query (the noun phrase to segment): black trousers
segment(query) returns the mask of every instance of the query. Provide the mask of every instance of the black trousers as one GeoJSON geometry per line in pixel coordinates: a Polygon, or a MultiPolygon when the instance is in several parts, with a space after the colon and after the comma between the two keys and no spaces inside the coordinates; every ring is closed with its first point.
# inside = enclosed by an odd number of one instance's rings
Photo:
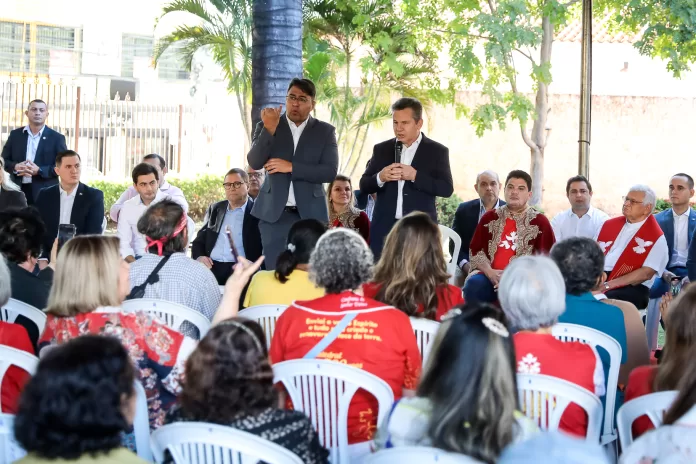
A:
{"type": "Polygon", "coordinates": [[[605,293],[607,298],[630,302],[635,305],[637,309],[646,309],[649,303],[650,289],[644,285],[640,284],[633,285],[610,290],[605,293]]]}
{"type": "MultiPolygon", "coordinates": [[[[219,285],[225,285],[228,279],[233,272],[233,268],[236,263],[232,262],[221,262],[213,261],[213,265],[211,269],[212,272],[218,282],[219,285]]],[[[243,308],[243,304],[248,287],[250,283],[247,283],[240,297],[239,305],[239,309],[243,308]]]]}
{"type": "MultiPolygon", "coordinates": [[[[20,183],[21,188],[22,191],[25,195],[27,203],[27,205],[33,205],[34,201],[32,185],[31,183],[20,183]]],[[[20,177],[20,182],[21,182],[22,177],[21,179],[20,177]]]]}

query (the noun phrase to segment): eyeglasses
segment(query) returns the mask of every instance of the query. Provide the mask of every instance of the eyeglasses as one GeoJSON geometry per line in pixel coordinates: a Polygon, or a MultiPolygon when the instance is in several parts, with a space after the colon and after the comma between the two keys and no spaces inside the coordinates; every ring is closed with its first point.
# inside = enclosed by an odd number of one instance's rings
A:
{"type": "Polygon", "coordinates": [[[306,104],[310,101],[308,98],[304,97],[297,97],[294,95],[289,95],[285,98],[289,101],[293,103],[298,102],[302,104],[306,104]]]}
{"type": "Polygon", "coordinates": [[[249,178],[251,178],[260,179],[263,175],[263,173],[259,172],[255,172],[251,173],[248,173],[249,178]]]}
{"type": "Polygon", "coordinates": [[[241,186],[247,184],[244,182],[234,182],[232,183],[223,183],[223,186],[225,190],[231,190],[229,189],[235,190],[239,189],[241,186]]]}
{"type": "Polygon", "coordinates": [[[639,204],[643,204],[643,201],[634,200],[630,198],[624,196],[623,198],[622,196],[623,204],[630,203],[630,206],[633,206],[639,204]]]}

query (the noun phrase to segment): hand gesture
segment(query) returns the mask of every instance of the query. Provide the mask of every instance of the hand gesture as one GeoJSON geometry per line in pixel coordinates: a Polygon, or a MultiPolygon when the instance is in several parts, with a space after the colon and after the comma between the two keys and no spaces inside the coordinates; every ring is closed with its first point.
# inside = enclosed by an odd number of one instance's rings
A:
{"type": "Polygon", "coordinates": [[[292,163],[288,161],[278,158],[273,158],[268,160],[268,161],[264,166],[268,174],[283,173],[292,173],[292,163]]]}
{"type": "Polygon", "coordinates": [[[415,181],[417,171],[412,167],[413,166],[402,164],[397,165],[401,168],[401,180],[408,181],[415,181]]]}
{"type": "Polygon", "coordinates": [[[388,182],[401,180],[402,174],[402,169],[400,163],[394,163],[387,166],[379,172],[379,179],[383,182],[388,182]]]}
{"type": "Polygon", "coordinates": [[[197,262],[198,261],[205,265],[208,269],[212,269],[213,263],[211,258],[206,256],[201,256],[197,258],[197,262]]]}
{"type": "Polygon", "coordinates": [[[264,256],[262,256],[254,262],[251,262],[242,257],[239,257],[239,262],[234,267],[234,272],[228,279],[225,285],[225,293],[236,295],[238,299],[244,288],[252,276],[259,268],[264,260],[264,256]]]}
{"type": "Polygon", "coordinates": [[[282,111],[282,104],[277,108],[266,108],[261,111],[261,118],[266,129],[271,135],[274,135],[280,120],[281,115],[282,111]]]}

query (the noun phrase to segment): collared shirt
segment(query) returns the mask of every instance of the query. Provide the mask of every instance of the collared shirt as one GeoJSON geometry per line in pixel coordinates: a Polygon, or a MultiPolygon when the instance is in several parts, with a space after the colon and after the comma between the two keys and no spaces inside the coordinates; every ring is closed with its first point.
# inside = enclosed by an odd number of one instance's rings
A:
{"type": "Polygon", "coordinates": [[[609,217],[606,213],[591,206],[590,205],[588,212],[581,217],[579,217],[570,209],[564,211],[556,215],[551,222],[555,237],[557,242],[572,237],[582,237],[593,238],[599,231],[604,223],[609,217]]]}
{"type": "Polygon", "coordinates": [[[671,257],[670,258],[669,267],[685,267],[687,259],[689,243],[688,242],[688,227],[691,208],[688,208],[681,216],[672,210],[674,225],[674,245],[671,257]]]}
{"type": "MultiPolygon", "coordinates": [[[[188,204],[181,189],[170,184],[165,180],[159,189],[173,201],[180,205],[186,214],[188,211],[188,204]]],[[[111,218],[114,222],[118,222],[119,214],[124,203],[129,200],[138,196],[138,192],[132,184],[119,198],[115,204],[111,208],[109,213],[111,218]]]]}
{"type": "MultiPolygon", "coordinates": [[[[293,122],[289,118],[286,112],[286,116],[292,135],[294,144],[294,148],[293,155],[296,150],[299,140],[303,132],[306,127],[309,120],[309,117],[302,123],[298,126],[293,122]]],[[[296,206],[296,203],[293,185],[291,180],[289,187],[288,198],[286,206],[296,206]]]]}
{"type": "MultiPolygon", "coordinates": [[[[128,256],[141,256],[145,254],[146,246],[146,241],[143,235],[138,232],[137,227],[137,222],[149,206],[144,205],[139,195],[125,202],[120,212],[119,219],[117,226],[117,235],[120,241],[120,251],[122,259],[128,256]]],[[[158,190],[155,198],[150,205],[152,205],[169,197],[160,190],[158,190]]]]}
{"type": "MultiPolygon", "coordinates": [[[[409,165],[410,166],[417,150],[422,140],[422,131],[416,140],[408,147],[404,147],[401,156],[401,164],[409,165]]],[[[403,217],[403,189],[406,181],[398,180],[398,186],[397,203],[396,207],[395,218],[399,219],[403,217]]],[[[377,182],[380,189],[386,183],[380,180],[378,172],[377,177],[377,182]]]]}
{"type": "Polygon", "coordinates": [[[71,215],[79,184],[71,191],[73,192],[67,193],[59,184],[60,198],[60,207],[59,224],[71,224],[71,215]]]}
{"type": "MultiPolygon", "coordinates": [[[[28,136],[26,154],[26,161],[34,162],[35,160],[37,150],[43,133],[46,126],[44,125],[35,136],[33,133],[29,125],[26,125],[24,129],[28,136]]],[[[32,176],[22,177],[22,183],[27,184],[32,182],[32,176]]]]}
{"type": "MultiPolygon", "coordinates": [[[[643,225],[647,219],[637,223],[626,223],[617,237],[614,244],[605,257],[605,262],[604,269],[607,273],[613,270],[613,269],[626,247],[631,245],[633,238],[643,225]]],[[[657,240],[650,248],[647,256],[642,266],[654,269],[656,273],[652,278],[641,283],[649,288],[651,287],[656,277],[664,272],[669,260],[667,243],[663,234],[657,240]]],[[[597,240],[599,234],[599,230],[593,239],[597,240]]]]}
{"type": "Polygon", "coordinates": [[[235,262],[226,232],[226,227],[229,226],[235,246],[240,256],[245,257],[243,241],[243,231],[244,217],[248,200],[248,198],[242,206],[232,209],[228,201],[226,212],[214,247],[209,257],[214,261],[223,262],[235,262]]]}
{"type": "MultiPolygon", "coordinates": [[[[480,198],[479,200],[480,204],[479,211],[479,215],[478,220],[480,221],[483,215],[488,211],[485,207],[482,200],[480,198]]],[[[498,198],[496,202],[496,203],[492,209],[496,209],[501,206],[500,205],[500,199],[498,198]]]]}

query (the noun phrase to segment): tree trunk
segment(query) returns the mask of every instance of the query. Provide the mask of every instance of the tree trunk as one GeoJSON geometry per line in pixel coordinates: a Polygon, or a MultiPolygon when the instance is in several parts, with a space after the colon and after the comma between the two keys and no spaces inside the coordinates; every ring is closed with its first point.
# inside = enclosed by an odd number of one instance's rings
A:
{"type": "Polygon", "coordinates": [[[260,110],[269,106],[277,107],[281,105],[285,108],[287,87],[292,78],[302,77],[303,66],[302,59],[302,0],[253,0],[252,53],[252,132],[260,119],[260,110]]]}
{"type": "Polygon", "coordinates": [[[530,148],[531,161],[530,174],[532,178],[532,197],[529,204],[535,206],[541,206],[543,194],[544,164],[544,158],[543,149],[537,148],[530,148]]]}

